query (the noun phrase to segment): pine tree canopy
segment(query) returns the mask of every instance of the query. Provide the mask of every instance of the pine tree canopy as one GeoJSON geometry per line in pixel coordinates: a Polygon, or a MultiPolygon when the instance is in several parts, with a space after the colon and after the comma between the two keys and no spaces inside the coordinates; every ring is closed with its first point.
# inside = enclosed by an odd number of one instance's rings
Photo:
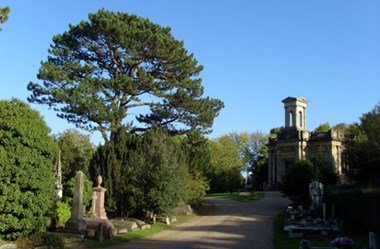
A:
{"type": "Polygon", "coordinates": [[[203,89],[199,75],[203,68],[197,61],[184,47],[184,43],[175,39],[172,35],[169,27],[162,27],[148,20],[137,16],[119,12],[115,13],[101,10],[94,14],[89,14],[89,20],[80,22],[77,26],[69,25],[69,30],[53,37],[53,42],[50,47],[48,59],[42,62],[37,76],[42,83],[29,82],[28,89],[32,93],[28,100],[32,103],[46,104],[58,112],[58,116],[88,131],[100,131],[107,142],[111,134],[124,125],[130,133],[148,130],[153,125],[161,126],[173,133],[185,133],[191,130],[196,130],[206,133],[210,131],[214,119],[223,107],[222,101],[208,97],[203,97],[203,89]]]}
{"type": "MultiPolygon", "coordinates": [[[[7,21],[9,13],[10,13],[10,11],[9,7],[3,7],[1,8],[0,9],[0,23],[3,23],[7,21]]],[[[0,31],[2,30],[0,26],[0,31]]]]}

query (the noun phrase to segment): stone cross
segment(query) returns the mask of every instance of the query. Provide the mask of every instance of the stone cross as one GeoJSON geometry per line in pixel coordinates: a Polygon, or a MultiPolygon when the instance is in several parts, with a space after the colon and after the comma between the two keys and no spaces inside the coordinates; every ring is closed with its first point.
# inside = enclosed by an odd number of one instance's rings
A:
{"type": "Polygon", "coordinates": [[[70,220],[69,218],[65,225],[65,230],[75,233],[85,233],[86,231],[86,224],[84,219],[83,218],[83,198],[84,180],[83,178],[84,174],[82,171],[78,171],[75,178],[76,178],[76,180],[74,194],[70,220]]]}

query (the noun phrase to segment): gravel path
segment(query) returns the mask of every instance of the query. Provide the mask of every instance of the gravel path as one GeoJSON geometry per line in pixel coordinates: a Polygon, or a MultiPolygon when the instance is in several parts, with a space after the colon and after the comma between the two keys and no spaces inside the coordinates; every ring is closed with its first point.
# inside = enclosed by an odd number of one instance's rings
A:
{"type": "Polygon", "coordinates": [[[109,249],[126,249],[130,248],[137,249],[209,249],[213,248],[222,249],[249,249],[274,249],[273,238],[273,222],[276,215],[289,203],[288,199],[282,197],[279,192],[265,192],[265,198],[259,201],[253,202],[236,202],[231,200],[221,199],[207,199],[206,203],[207,207],[205,214],[201,215],[186,223],[180,225],[173,229],[164,231],[160,233],[138,240],[115,246],[109,247],[109,249]]]}

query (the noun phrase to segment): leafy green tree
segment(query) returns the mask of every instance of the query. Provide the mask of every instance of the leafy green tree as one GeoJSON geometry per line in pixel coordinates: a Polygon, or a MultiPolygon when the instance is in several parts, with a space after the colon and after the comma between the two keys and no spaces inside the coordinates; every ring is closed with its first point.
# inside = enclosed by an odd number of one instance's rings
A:
{"type": "MultiPolygon", "coordinates": [[[[3,7],[1,8],[0,9],[0,23],[3,23],[7,21],[10,11],[9,7],[3,7]]],[[[0,28],[0,32],[2,30],[1,26],[0,28]]]]}
{"type": "Polygon", "coordinates": [[[13,98],[11,101],[0,101],[0,239],[13,239],[33,233],[38,232],[45,229],[49,220],[47,216],[48,211],[52,208],[54,197],[54,186],[53,163],[58,147],[51,136],[49,136],[50,130],[38,112],[31,109],[27,104],[13,98]]]}
{"type": "Polygon", "coordinates": [[[67,181],[75,176],[77,171],[83,171],[88,177],[88,169],[90,161],[94,153],[95,149],[93,144],[92,144],[88,135],[85,135],[74,129],[69,129],[59,134],[54,138],[58,143],[61,153],[61,164],[63,181],[67,181]]]}
{"type": "Polygon", "coordinates": [[[33,94],[27,99],[33,103],[45,104],[57,111],[58,116],[84,129],[91,131],[100,131],[106,143],[115,131],[116,133],[123,125],[129,133],[149,130],[152,125],[160,126],[168,130],[172,133],[184,133],[190,130],[198,130],[204,132],[209,132],[214,120],[224,105],[220,100],[202,96],[204,92],[199,75],[203,68],[184,47],[184,43],[175,39],[172,35],[169,27],[162,27],[148,20],[137,16],[119,12],[115,13],[101,10],[94,14],[89,14],[89,21],[82,21],[77,26],[70,25],[70,30],[54,37],[53,42],[49,50],[50,55],[46,61],[42,62],[38,75],[38,79],[44,82],[41,84],[30,82],[27,87],[33,94]]]}
{"type": "Polygon", "coordinates": [[[252,155],[250,149],[250,135],[248,132],[236,133],[238,132],[233,132],[228,135],[236,142],[237,146],[238,154],[241,159],[242,163],[242,168],[245,168],[248,176],[249,169],[251,168],[251,159],[252,155]]]}
{"type": "Polygon", "coordinates": [[[83,196],[84,198],[83,202],[84,206],[89,206],[91,202],[92,194],[92,187],[93,183],[90,179],[88,170],[90,162],[95,150],[94,146],[91,142],[89,136],[81,133],[77,130],[73,129],[69,129],[55,136],[55,139],[59,146],[61,158],[62,179],[63,187],[63,201],[71,206],[72,198],[74,194],[75,184],[75,178],[77,171],[81,171],[85,174],[84,185],[84,192],[83,196]]]}
{"type": "Polygon", "coordinates": [[[313,178],[313,166],[311,162],[307,160],[300,160],[294,164],[294,167],[290,171],[283,179],[283,181],[280,187],[282,192],[287,196],[294,202],[302,205],[307,206],[310,204],[309,191],[309,184],[313,178]]]}
{"type": "Polygon", "coordinates": [[[318,132],[326,132],[330,130],[331,128],[330,124],[327,122],[322,124],[321,124],[313,131],[318,132]]]}
{"type": "Polygon", "coordinates": [[[228,191],[232,192],[236,188],[241,188],[244,181],[243,177],[241,173],[242,165],[242,161],[239,156],[238,147],[237,143],[228,135],[224,135],[213,141],[210,141],[209,143],[211,154],[211,166],[208,172],[207,171],[207,176],[210,181],[210,187],[211,191],[216,192],[223,192],[228,191]]]}
{"type": "Polygon", "coordinates": [[[359,182],[365,186],[372,187],[379,187],[380,185],[380,134],[380,103],[374,107],[373,110],[362,115],[361,119],[361,123],[355,126],[354,125],[350,128],[353,139],[349,141],[347,148],[347,152],[349,160],[350,171],[359,182]]]}
{"type": "Polygon", "coordinates": [[[228,135],[237,143],[238,147],[238,153],[242,161],[246,171],[247,177],[247,186],[251,185],[253,180],[256,189],[260,188],[260,185],[262,185],[262,179],[265,173],[265,167],[267,164],[268,150],[266,144],[265,144],[268,138],[261,131],[257,131],[252,133],[244,132],[240,133],[234,132],[228,135]]]}
{"type": "Polygon", "coordinates": [[[188,175],[184,182],[184,186],[183,201],[188,203],[197,205],[203,202],[207,192],[210,188],[209,185],[209,181],[206,176],[211,166],[211,154],[209,146],[209,141],[204,135],[197,131],[193,131],[188,134],[180,136],[176,136],[175,138],[179,139],[181,147],[182,152],[181,153],[184,157],[185,163],[187,167],[188,175]]]}
{"type": "Polygon", "coordinates": [[[348,125],[344,123],[339,123],[332,128],[332,129],[342,132],[344,134],[349,134],[350,130],[350,125],[348,125]]]}

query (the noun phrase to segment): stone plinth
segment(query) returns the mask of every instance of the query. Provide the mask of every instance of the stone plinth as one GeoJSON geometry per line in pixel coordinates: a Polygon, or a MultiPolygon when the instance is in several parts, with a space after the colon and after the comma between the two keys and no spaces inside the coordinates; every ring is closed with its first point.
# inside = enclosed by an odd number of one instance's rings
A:
{"type": "Polygon", "coordinates": [[[105,193],[106,189],[100,186],[99,186],[92,188],[94,197],[92,205],[92,211],[95,216],[101,219],[107,219],[107,215],[105,211],[104,204],[105,193]]]}

